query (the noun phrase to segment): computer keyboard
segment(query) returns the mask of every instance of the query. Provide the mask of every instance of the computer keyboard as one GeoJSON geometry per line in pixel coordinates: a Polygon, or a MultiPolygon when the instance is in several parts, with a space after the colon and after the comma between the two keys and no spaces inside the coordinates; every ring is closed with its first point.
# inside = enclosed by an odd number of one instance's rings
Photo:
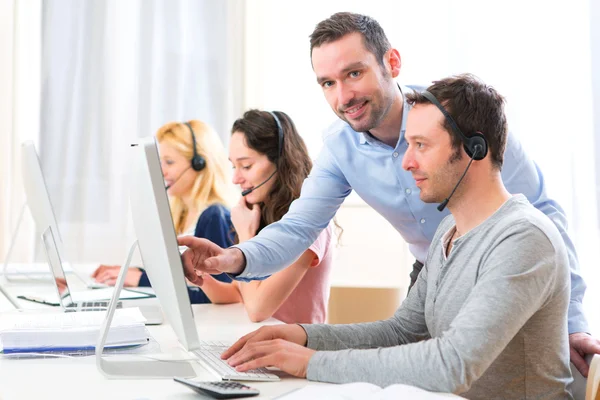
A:
{"type": "Polygon", "coordinates": [[[223,380],[246,381],[280,381],[279,377],[271,373],[265,368],[254,369],[247,372],[239,372],[227,364],[226,360],[221,360],[220,355],[230,346],[226,344],[218,341],[201,341],[199,349],[192,351],[192,354],[196,355],[203,364],[223,380]]]}

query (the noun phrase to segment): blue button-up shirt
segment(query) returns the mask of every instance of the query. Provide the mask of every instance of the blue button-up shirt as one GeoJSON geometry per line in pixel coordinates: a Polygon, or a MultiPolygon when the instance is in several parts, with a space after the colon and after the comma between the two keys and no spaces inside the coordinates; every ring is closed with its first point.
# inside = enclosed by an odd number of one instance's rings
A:
{"type": "MultiPolygon", "coordinates": [[[[392,147],[376,139],[368,133],[355,132],[346,122],[340,120],[331,126],[325,136],[323,148],[310,174],[304,182],[300,197],[292,203],[288,212],[281,220],[266,227],[253,239],[237,245],[243,252],[246,258],[246,269],[236,278],[241,280],[260,279],[278,271],[293,263],[314,241],[331,220],[346,197],[354,190],[362,199],[391,223],[409,245],[410,250],[419,261],[425,262],[430,243],[439,224],[450,211],[438,212],[436,204],[427,204],[419,199],[420,190],[416,185],[411,173],[402,169],[402,160],[407,148],[407,143],[404,138],[407,116],[411,106],[404,101],[403,118],[398,143],[392,147]]],[[[569,333],[584,332],[588,330],[582,307],[582,301],[586,286],[579,272],[578,261],[574,247],[566,231],[567,222],[562,208],[553,200],[547,196],[543,176],[537,165],[527,156],[517,139],[509,132],[501,177],[509,193],[522,193],[537,208],[546,214],[558,228],[568,249],[571,273],[571,298],[569,310],[569,333]]],[[[402,88],[404,93],[412,89],[402,88]]]]}

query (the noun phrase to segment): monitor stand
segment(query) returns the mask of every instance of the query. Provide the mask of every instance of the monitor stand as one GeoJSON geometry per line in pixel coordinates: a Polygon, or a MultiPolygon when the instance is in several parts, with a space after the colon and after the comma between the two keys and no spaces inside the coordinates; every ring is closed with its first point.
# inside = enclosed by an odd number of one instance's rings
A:
{"type": "MultiPolygon", "coordinates": [[[[137,239],[131,246],[126,261],[121,269],[116,283],[114,292],[107,311],[106,317],[101,327],[99,336],[95,351],[96,365],[98,369],[106,378],[115,379],[156,379],[164,378],[171,379],[175,376],[188,377],[195,377],[196,373],[190,363],[183,360],[166,361],[160,360],[156,361],[148,360],[139,361],[113,360],[103,357],[103,352],[111,323],[115,312],[120,293],[123,288],[127,272],[134,252],[138,244],[137,239]]],[[[136,356],[131,353],[126,356],[136,356]]]]}

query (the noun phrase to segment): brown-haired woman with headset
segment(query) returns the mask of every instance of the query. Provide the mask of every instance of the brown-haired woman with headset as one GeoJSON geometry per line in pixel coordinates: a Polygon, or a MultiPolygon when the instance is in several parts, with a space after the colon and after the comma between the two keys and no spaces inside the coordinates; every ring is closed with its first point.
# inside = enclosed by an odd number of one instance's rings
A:
{"type": "MultiPolygon", "coordinates": [[[[243,191],[239,203],[232,209],[231,216],[236,233],[236,243],[242,242],[255,236],[260,230],[281,219],[287,212],[291,204],[300,194],[302,184],[313,166],[305,144],[288,115],[282,112],[271,112],[250,110],[233,124],[229,150],[229,157],[234,169],[233,183],[239,185],[243,191]]],[[[214,303],[243,302],[251,321],[261,321],[272,316],[284,322],[303,323],[325,323],[329,291],[329,284],[332,260],[332,227],[328,226],[311,246],[292,265],[262,281],[223,283],[205,275],[202,288],[214,303]]]]}

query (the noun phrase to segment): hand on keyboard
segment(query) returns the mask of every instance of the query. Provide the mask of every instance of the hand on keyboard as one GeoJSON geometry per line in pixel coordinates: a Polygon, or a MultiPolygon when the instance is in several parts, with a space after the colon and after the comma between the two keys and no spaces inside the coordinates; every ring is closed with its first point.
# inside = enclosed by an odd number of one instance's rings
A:
{"type": "Polygon", "coordinates": [[[238,371],[229,365],[226,361],[221,359],[221,354],[229,347],[225,343],[212,341],[202,341],[198,350],[193,351],[193,354],[197,356],[213,373],[225,380],[252,381],[278,381],[279,377],[262,368],[253,369],[242,372],[238,371]]]}
{"type": "Polygon", "coordinates": [[[236,368],[236,371],[245,372],[257,368],[271,366],[275,366],[283,371],[295,376],[305,378],[307,373],[309,361],[316,351],[295,343],[280,339],[252,342],[247,342],[241,350],[227,360],[230,365],[236,368]]]}
{"type": "Polygon", "coordinates": [[[262,327],[250,333],[243,336],[221,355],[223,359],[228,359],[234,355],[249,343],[260,342],[268,340],[279,339],[305,346],[307,342],[307,335],[305,331],[301,326],[294,324],[285,324],[287,325],[268,326],[262,327]]]}

